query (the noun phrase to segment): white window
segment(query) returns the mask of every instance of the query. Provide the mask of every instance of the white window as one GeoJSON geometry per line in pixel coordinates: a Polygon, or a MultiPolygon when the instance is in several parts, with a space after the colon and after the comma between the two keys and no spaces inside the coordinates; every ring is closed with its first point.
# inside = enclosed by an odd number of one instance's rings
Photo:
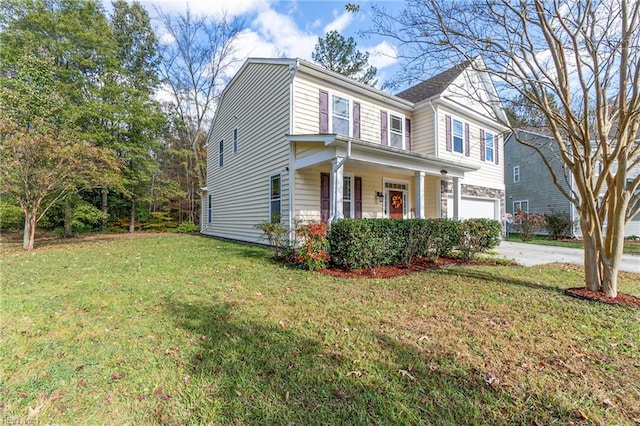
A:
{"type": "Polygon", "coordinates": [[[238,130],[236,127],[233,131],[233,152],[235,155],[238,151],[238,130]]]}
{"type": "Polygon", "coordinates": [[[343,176],[343,212],[344,218],[350,218],[354,217],[353,210],[354,210],[353,187],[354,179],[350,176],[343,176]]]}
{"type": "Polygon", "coordinates": [[[331,132],[334,133],[346,136],[350,136],[351,122],[351,108],[349,99],[336,95],[332,95],[332,113],[331,126],[332,124],[331,132]]]}
{"type": "Polygon", "coordinates": [[[513,213],[514,215],[521,211],[525,213],[529,213],[529,209],[528,200],[523,200],[519,201],[514,201],[513,204],[513,213]]]}
{"type": "Polygon", "coordinates": [[[219,167],[222,168],[224,163],[224,140],[221,140],[219,143],[219,167]]]}
{"type": "Polygon", "coordinates": [[[212,202],[212,196],[210,193],[208,196],[208,204],[207,209],[208,219],[208,223],[211,223],[212,221],[212,207],[213,209],[212,202]]]}
{"type": "Polygon", "coordinates": [[[453,150],[454,152],[463,153],[464,140],[463,131],[464,127],[463,122],[459,120],[453,119],[452,124],[453,130],[452,128],[453,150]]]}
{"type": "Polygon", "coordinates": [[[494,153],[495,145],[494,139],[495,139],[493,134],[488,132],[485,132],[485,161],[490,162],[494,162],[494,153]]]}
{"type": "Polygon", "coordinates": [[[399,148],[403,148],[404,137],[403,126],[403,118],[392,114],[389,114],[389,138],[391,146],[399,148]]]}
{"type": "Polygon", "coordinates": [[[513,169],[513,182],[516,183],[520,182],[520,170],[519,166],[515,166],[513,169]]]}
{"type": "Polygon", "coordinates": [[[271,223],[280,223],[281,217],[281,174],[270,176],[270,219],[271,223]]]}

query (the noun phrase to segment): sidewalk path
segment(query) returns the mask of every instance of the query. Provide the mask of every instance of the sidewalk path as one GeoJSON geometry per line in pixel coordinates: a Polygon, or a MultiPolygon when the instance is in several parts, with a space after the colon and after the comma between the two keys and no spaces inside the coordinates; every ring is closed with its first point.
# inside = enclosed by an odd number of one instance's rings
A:
{"type": "MultiPolygon", "coordinates": [[[[536,244],[521,243],[502,241],[499,247],[493,249],[501,256],[513,260],[525,266],[530,266],[556,262],[584,265],[582,249],[540,245],[536,244]]],[[[620,270],[629,272],[640,273],[640,256],[636,255],[624,254],[620,266],[620,270]]]]}

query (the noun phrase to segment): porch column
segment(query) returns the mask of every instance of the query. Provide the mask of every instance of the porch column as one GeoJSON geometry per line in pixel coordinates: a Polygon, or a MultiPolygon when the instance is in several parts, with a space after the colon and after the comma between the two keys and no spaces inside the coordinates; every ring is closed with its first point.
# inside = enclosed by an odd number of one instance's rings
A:
{"type": "Polygon", "coordinates": [[[331,209],[332,213],[329,219],[329,223],[333,221],[344,217],[343,210],[343,193],[344,171],[344,163],[340,157],[337,157],[332,163],[332,180],[331,203],[331,209]]]}
{"type": "Polygon", "coordinates": [[[425,191],[424,182],[425,173],[417,171],[414,175],[415,199],[415,217],[419,219],[425,218],[425,202],[424,195],[425,191]]]}
{"type": "Polygon", "coordinates": [[[459,214],[459,208],[461,200],[461,186],[459,178],[455,177],[453,179],[453,217],[456,221],[460,219],[459,214]]]}

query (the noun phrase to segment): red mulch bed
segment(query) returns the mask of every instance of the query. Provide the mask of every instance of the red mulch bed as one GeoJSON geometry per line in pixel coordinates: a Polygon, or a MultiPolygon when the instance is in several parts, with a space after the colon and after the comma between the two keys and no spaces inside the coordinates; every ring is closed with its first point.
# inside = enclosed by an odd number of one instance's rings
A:
{"type": "Polygon", "coordinates": [[[414,272],[440,268],[444,266],[459,265],[496,265],[496,262],[488,260],[465,260],[457,258],[440,257],[435,262],[425,258],[417,259],[411,266],[397,265],[381,266],[370,269],[351,270],[351,271],[335,267],[330,268],[317,271],[319,273],[326,275],[343,278],[392,278],[408,274],[414,272]]]}
{"type": "Polygon", "coordinates": [[[565,290],[565,294],[578,298],[592,301],[596,301],[608,304],[625,306],[635,308],[640,308],[640,298],[619,292],[616,298],[612,298],[601,293],[589,290],[583,287],[571,288],[565,290]]]}

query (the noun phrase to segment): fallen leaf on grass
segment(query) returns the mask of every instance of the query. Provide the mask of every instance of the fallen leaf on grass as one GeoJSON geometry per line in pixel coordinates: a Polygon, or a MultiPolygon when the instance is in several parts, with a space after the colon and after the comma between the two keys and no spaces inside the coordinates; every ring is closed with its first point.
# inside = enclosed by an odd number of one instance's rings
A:
{"type": "Polygon", "coordinates": [[[119,372],[111,374],[111,379],[113,380],[117,380],[121,379],[125,377],[124,373],[119,372]]]}
{"type": "Polygon", "coordinates": [[[27,414],[27,419],[30,420],[34,419],[40,412],[45,405],[46,401],[45,399],[44,401],[42,401],[37,405],[33,407],[28,407],[27,414]]]}
{"type": "Polygon", "coordinates": [[[27,398],[28,396],[29,395],[25,392],[20,392],[20,397],[23,398],[27,398]]]}
{"type": "Polygon", "coordinates": [[[489,373],[489,375],[485,378],[485,382],[491,386],[493,387],[497,387],[500,382],[501,381],[497,378],[491,373],[489,373]]]}
{"type": "Polygon", "coordinates": [[[165,355],[175,355],[179,353],[180,351],[179,349],[175,348],[167,348],[165,351],[165,355]]]}
{"type": "Polygon", "coordinates": [[[153,393],[158,399],[165,401],[171,398],[171,395],[163,393],[162,389],[161,387],[157,387],[153,393]]]}
{"type": "Polygon", "coordinates": [[[417,379],[406,370],[401,369],[397,372],[402,375],[400,376],[407,377],[412,381],[417,381],[417,379]]]}
{"type": "Polygon", "coordinates": [[[351,376],[360,377],[362,376],[362,372],[360,371],[351,371],[347,373],[347,376],[351,376]]]}
{"type": "Polygon", "coordinates": [[[615,406],[613,402],[608,398],[607,398],[602,401],[602,405],[607,408],[614,408],[615,406]]]}
{"type": "Polygon", "coordinates": [[[83,380],[78,380],[76,384],[78,387],[82,388],[86,387],[86,382],[83,380]]]}

